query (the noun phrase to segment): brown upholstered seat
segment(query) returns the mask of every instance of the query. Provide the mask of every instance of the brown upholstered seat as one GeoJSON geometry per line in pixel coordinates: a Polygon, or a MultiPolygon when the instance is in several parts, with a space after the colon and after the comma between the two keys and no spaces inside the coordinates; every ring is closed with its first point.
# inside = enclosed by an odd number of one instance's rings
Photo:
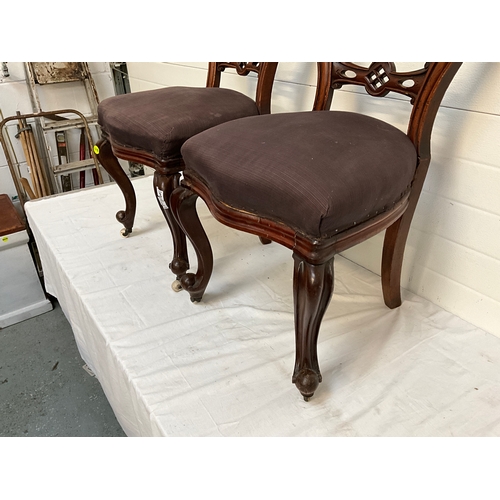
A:
{"type": "Polygon", "coordinates": [[[98,109],[98,121],[105,137],[109,138],[114,144],[148,153],[161,162],[180,157],[180,148],[187,139],[198,133],[223,122],[247,116],[259,115],[259,110],[254,100],[234,90],[222,88],[171,87],[111,97],[101,102],[98,109]]]}
{"type": "Polygon", "coordinates": [[[280,221],[302,233],[315,238],[324,238],[364,221],[392,207],[406,193],[413,178],[417,162],[416,149],[405,133],[382,121],[362,114],[334,111],[320,111],[269,115],[255,119],[251,117],[214,127],[188,140],[181,150],[190,175],[195,175],[208,185],[214,197],[235,208],[280,221]]]}

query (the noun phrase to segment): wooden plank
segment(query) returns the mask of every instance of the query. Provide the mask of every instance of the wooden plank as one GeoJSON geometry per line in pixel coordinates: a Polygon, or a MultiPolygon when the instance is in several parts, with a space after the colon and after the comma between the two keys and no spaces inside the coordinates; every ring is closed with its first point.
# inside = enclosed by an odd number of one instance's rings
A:
{"type": "Polygon", "coordinates": [[[32,62],[31,64],[35,78],[37,83],[42,85],[46,84],[68,82],[83,80],[85,76],[82,66],[80,62],[32,62]]]}
{"type": "Polygon", "coordinates": [[[95,168],[95,164],[93,158],[89,159],[78,161],[67,163],[53,167],[54,174],[69,173],[74,171],[78,171],[90,168],[95,168]]]}
{"type": "Polygon", "coordinates": [[[25,229],[25,226],[17,212],[10,198],[7,194],[0,194],[0,236],[3,236],[14,233],[19,232],[25,229]]]}

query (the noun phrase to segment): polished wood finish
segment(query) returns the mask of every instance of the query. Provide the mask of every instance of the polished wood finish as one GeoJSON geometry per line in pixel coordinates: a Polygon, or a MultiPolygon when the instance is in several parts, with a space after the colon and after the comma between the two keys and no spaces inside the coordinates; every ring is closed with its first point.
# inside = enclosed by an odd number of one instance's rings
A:
{"type": "Polygon", "coordinates": [[[116,218],[124,227],[122,234],[127,237],[132,231],[136,209],[136,196],[130,180],[120,165],[115,154],[113,153],[112,146],[107,139],[100,139],[94,147],[94,154],[110,176],[114,179],[124,195],[126,205],[125,210],[121,210],[116,214],[116,218]]]}
{"type": "Polygon", "coordinates": [[[26,228],[14,206],[10,198],[7,194],[0,194],[0,212],[1,216],[0,223],[0,237],[14,233],[22,231],[26,228]]]}
{"type": "Polygon", "coordinates": [[[199,302],[203,295],[207,286],[212,273],[213,265],[213,256],[210,243],[202,226],[196,210],[196,201],[198,197],[194,192],[181,188],[177,188],[173,193],[170,199],[171,206],[182,229],[189,238],[195,250],[198,261],[198,268],[196,274],[190,273],[186,273],[178,279],[183,290],[188,291],[192,302],[199,302]]]}
{"type": "MultiPolygon", "coordinates": [[[[174,248],[174,254],[169,267],[178,279],[189,269],[189,264],[185,234],[180,228],[169,207],[169,199],[172,192],[177,186],[179,182],[180,174],[184,168],[184,163],[181,156],[167,161],[160,161],[153,155],[146,151],[124,147],[114,143],[108,138],[104,138],[95,145],[94,153],[106,171],[116,182],[123,194],[125,201],[125,209],[119,211],[116,215],[117,220],[123,224],[122,236],[127,236],[132,233],[136,210],[136,198],[132,183],[119,164],[117,158],[142,164],[154,168],[154,191],[159,207],[163,214],[171,231],[174,248]]],[[[255,102],[261,114],[270,113],[271,93],[278,62],[251,63],[225,62],[210,62],[208,68],[207,87],[219,87],[222,72],[229,68],[234,69],[240,76],[246,76],[251,73],[256,73],[258,77],[255,102]]]]}
{"type": "Polygon", "coordinates": [[[281,244],[292,250],[294,262],[294,285],[296,359],[292,380],[306,400],[310,399],[321,381],[316,345],[321,322],[333,291],[333,261],[336,254],[353,246],[386,229],[382,262],[382,284],[384,300],[388,307],[393,308],[401,305],[400,280],[405,246],[410,226],[430,163],[430,141],[433,123],[442,99],[461,63],[428,63],[420,70],[403,73],[396,72],[394,63],[372,63],[367,69],[351,63],[318,63],[318,81],[314,109],[329,109],[336,89],[348,84],[363,85],[370,96],[381,97],[392,91],[407,96],[413,108],[406,133],[417,150],[417,164],[414,178],[409,191],[383,213],[338,233],[318,239],[305,234],[298,228],[290,227],[278,221],[237,209],[216,198],[210,188],[187,165],[181,185],[173,192],[175,217],[182,219],[182,226],[197,249],[198,269],[194,283],[201,284],[194,288],[191,283],[184,288],[198,301],[207,285],[209,277],[203,276],[204,272],[211,273],[212,254],[207,245],[208,239],[201,225],[193,223],[188,228],[188,220],[194,216],[196,197],[202,197],[215,219],[226,225],[281,244]]]}
{"type": "Polygon", "coordinates": [[[324,239],[314,238],[300,232],[295,228],[290,227],[278,221],[237,209],[226,204],[216,198],[208,186],[191,171],[186,171],[180,187],[181,191],[185,189],[199,196],[204,200],[212,214],[218,221],[230,227],[256,235],[263,239],[270,240],[281,244],[316,265],[326,262],[334,255],[347,249],[363,241],[368,237],[373,236],[390,226],[404,214],[408,206],[408,194],[395,204],[392,209],[378,215],[364,222],[324,239]]]}
{"type": "Polygon", "coordinates": [[[189,268],[186,240],[184,231],[180,228],[175,219],[169,206],[170,197],[175,188],[179,187],[180,173],[175,172],[170,175],[166,169],[157,169],[154,174],[153,186],[158,204],[167,222],[171,232],[173,243],[173,258],[169,267],[179,280],[189,268]]]}
{"type": "Polygon", "coordinates": [[[221,73],[229,68],[234,69],[239,76],[246,76],[252,73],[256,73],[258,77],[257,84],[255,101],[259,110],[260,114],[269,114],[271,111],[271,98],[274,79],[278,63],[272,63],[266,62],[262,63],[254,62],[250,63],[240,62],[219,62],[215,63],[209,63],[207,82],[207,87],[220,87],[221,73]]]}
{"type": "Polygon", "coordinates": [[[334,284],[334,274],[333,257],[328,261],[319,265],[313,265],[294,253],[294,280],[293,284],[296,352],[296,360],[292,380],[306,401],[312,397],[322,379],[319,367],[317,352],[317,340],[322,319],[332,296],[334,284]]]}

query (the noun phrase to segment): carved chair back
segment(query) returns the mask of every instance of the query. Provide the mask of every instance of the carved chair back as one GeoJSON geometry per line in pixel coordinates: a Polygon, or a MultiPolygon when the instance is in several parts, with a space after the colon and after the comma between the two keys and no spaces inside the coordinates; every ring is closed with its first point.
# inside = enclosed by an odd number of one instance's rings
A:
{"type": "Polygon", "coordinates": [[[276,71],[278,64],[277,62],[210,62],[208,68],[207,87],[220,87],[221,75],[226,69],[234,69],[239,76],[247,76],[252,73],[257,74],[257,82],[255,102],[261,114],[266,114],[270,113],[272,88],[276,71]]]}
{"type": "Polygon", "coordinates": [[[339,89],[346,85],[356,85],[363,86],[368,94],[375,97],[384,97],[390,92],[395,92],[409,97],[413,107],[408,124],[407,135],[414,144],[420,159],[430,159],[430,139],[433,123],[440,104],[449,84],[462,64],[455,62],[436,62],[426,63],[422,68],[407,72],[397,72],[395,62],[372,62],[368,68],[353,63],[333,62],[331,63],[319,63],[318,85],[315,104],[320,109],[329,109],[334,95],[334,90],[339,89]]]}

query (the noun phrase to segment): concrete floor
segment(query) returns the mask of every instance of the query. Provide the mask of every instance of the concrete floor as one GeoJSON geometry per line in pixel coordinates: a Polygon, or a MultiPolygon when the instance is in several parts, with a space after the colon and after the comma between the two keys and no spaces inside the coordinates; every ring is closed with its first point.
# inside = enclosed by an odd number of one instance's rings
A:
{"type": "Polygon", "coordinates": [[[77,349],[72,331],[58,303],[54,299],[54,310],[34,318],[0,330],[0,436],[5,437],[21,436],[112,437],[125,435],[108,402],[97,379],[82,368],[85,363],[81,358],[77,349]]]}

